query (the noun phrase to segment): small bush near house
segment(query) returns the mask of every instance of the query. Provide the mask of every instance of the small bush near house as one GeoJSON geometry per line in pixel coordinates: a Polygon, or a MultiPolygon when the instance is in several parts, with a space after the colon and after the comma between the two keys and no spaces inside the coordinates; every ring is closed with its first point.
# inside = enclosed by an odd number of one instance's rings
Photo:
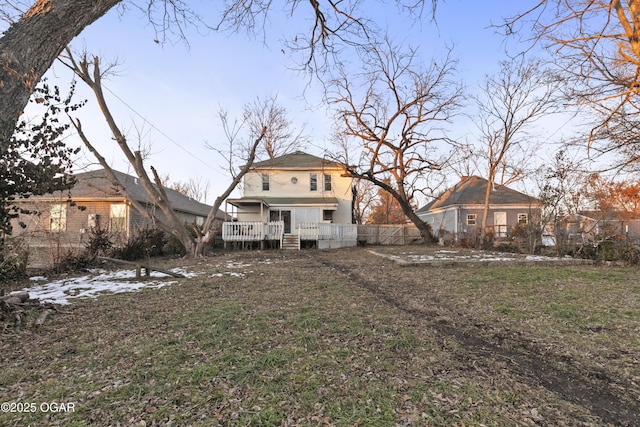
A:
{"type": "Polygon", "coordinates": [[[164,232],[156,228],[146,228],[141,230],[132,238],[128,241],[126,245],[121,248],[115,248],[112,256],[121,259],[131,261],[139,259],[153,257],[163,255],[163,249],[167,241],[164,232]]]}
{"type": "Polygon", "coordinates": [[[166,242],[162,250],[165,255],[179,256],[183,256],[186,254],[186,250],[183,244],[173,235],[169,235],[166,240],[166,242]]]}
{"type": "Polygon", "coordinates": [[[49,269],[51,273],[60,273],[77,271],[94,266],[95,262],[95,256],[90,255],[87,250],[76,252],[72,250],[69,250],[63,254],[53,268],[49,269]]]}
{"type": "Polygon", "coordinates": [[[113,248],[113,243],[111,233],[106,229],[99,227],[95,227],[92,231],[88,241],[86,245],[86,251],[89,255],[93,257],[103,255],[108,256],[111,252],[113,248]]]}

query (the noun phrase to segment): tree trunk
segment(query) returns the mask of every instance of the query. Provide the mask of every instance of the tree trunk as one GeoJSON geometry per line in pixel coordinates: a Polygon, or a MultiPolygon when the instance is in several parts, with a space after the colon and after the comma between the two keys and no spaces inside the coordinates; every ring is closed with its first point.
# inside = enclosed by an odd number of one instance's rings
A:
{"type": "Polygon", "coordinates": [[[6,151],[17,121],[27,104],[29,97],[45,72],[49,69],[53,62],[67,45],[86,27],[102,16],[122,0],[38,0],[15,24],[11,25],[0,39],[0,155],[6,151]]]}
{"type": "Polygon", "coordinates": [[[203,227],[204,234],[203,236],[199,235],[195,247],[194,255],[199,256],[203,255],[205,247],[208,244],[212,237],[212,226],[215,220],[215,216],[223,202],[228,197],[241,181],[244,176],[248,173],[252,166],[255,159],[256,151],[258,146],[265,136],[268,128],[264,126],[260,135],[253,143],[249,151],[248,158],[244,166],[243,166],[227,188],[220,196],[216,198],[214,205],[210,211],[203,227]]]}
{"type": "Polygon", "coordinates": [[[487,225],[488,215],[490,204],[489,204],[491,192],[493,187],[492,180],[493,182],[493,178],[490,173],[490,178],[487,183],[487,187],[485,193],[484,205],[481,224],[480,243],[484,249],[486,245],[487,232],[486,231],[487,225]]]}

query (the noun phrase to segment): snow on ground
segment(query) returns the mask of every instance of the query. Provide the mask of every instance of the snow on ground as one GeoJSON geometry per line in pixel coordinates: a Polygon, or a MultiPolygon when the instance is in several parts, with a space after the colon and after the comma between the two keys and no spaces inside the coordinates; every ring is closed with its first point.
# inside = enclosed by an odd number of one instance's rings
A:
{"type": "MultiPolygon", "coordinates": [[[[411,264],[435,262],[453,262],[457,263],[478,262],[529,262],[533,263],[544,262],[542,263],[565,262],[572,261],[571,259],[533,255],[525,255],[485,251],[467,250],[460,251],[456,250],[438,250],[431,253],[400,252],[396,254],[379,253],[374,251],[370,251],[371,253],[388,258],[400,263],[407,263],[411,264]]],[[[573,260],[578,263],[585,260],[573,260]]]]}
{"type": "MultiPolygon", "coordinates": [[[[43,302],[67,305],[75,298],[95,298],[101,294],[112,293],[133,292],[145,288],[159,288],[177,283],[176,281],[159,280],[170,276],[157,272],[151,272],[150,279],[146,280],[135,280],[135,271],[129,270],[108,271],[100,269],[89,270],[88,274],[80,277],[68,278],[53,281],[49,281],[46,277],[40,276],[32,277],[30,281],[37,282],[33,286],[24,289],[32,299],[37,299],[43,302]]],[[[186,277],[192,277],[196,275],[180,269],[173,269],[172,272],[183,274],[186,277]]]]}
{"type": "MultiPolygon", "coordinates": [[[[151,272],[150,279],[135,280],[135,271],[129,270],[108,271],[100,269],[90,270],[86,276],[49,281],[45,276],[35,276],[29,279],[37,284],[23,290],[29,292],[30,298],[39,300],[44,303],[54,303],[63,305],[70,304],[75,298],[95,298],[102,294],[132,292],[145,288],[159,288],[179,283],[175,280],[167,281],[168,275],[155,271],[151,272]]],[[[252,264],[229,260],[225,263],[214,266],[220,271],[210,275],[211,278],[227,276],[244,278],[248,274],[253,272],[246,269],[252,264]]],[[[182,274],[186,277],[194,277],[198,273],[190,273],[178,268],[170,271],[182,274]]],[[[270,264],[274,261],[267,259],[259,263],[270,264]]]]}

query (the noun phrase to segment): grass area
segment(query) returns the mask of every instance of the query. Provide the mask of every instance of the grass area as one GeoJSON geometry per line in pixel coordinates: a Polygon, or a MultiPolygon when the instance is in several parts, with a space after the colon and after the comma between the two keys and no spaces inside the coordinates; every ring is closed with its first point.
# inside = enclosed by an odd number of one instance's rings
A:
{"type": "Polygon", "coordinates": [[[78,301],[52,316],[42,327],[17,334],[7,330],[0,332],[0,402],[36,404],[36,412],[0,412],[0,425],[15,426],[33,425],[316,426],[496,426],[559,425],[578,426],[623,425],[632,417],[623,412],[640,399],[640,273],[637,269],[584,266],[566,267],[418,266],[404,267],[359,249],[347,251],[264,251],[226,253],[203,260],[181,261],[185,268],[199,274],[168,287],[78,301]],[[593,409],[590,400],[573,399],[518,369],[518,356],[526,354],[548,362],[548,369],[563,375],[567,366],[584,373],[586,385],[596,373],[621,389],[609,420],[593,409]],[[73,411],[52,411],[52,403],[73,403],[73,411]],[[240,275],[221,275],[231,263],[240,275]],[[483,346],[475,346],[464,336],[483,340],[483,346]]]}

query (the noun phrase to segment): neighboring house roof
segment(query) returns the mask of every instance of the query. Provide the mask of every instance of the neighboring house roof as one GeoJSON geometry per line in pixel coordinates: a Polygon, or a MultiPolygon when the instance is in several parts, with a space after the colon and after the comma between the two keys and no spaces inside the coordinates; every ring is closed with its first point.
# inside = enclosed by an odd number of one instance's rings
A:
{"type": "Polygon", "coordinates": [[[337,169],[342,169],[339,163],[332,161],[299,151],[291,153],[263,161],[253,163],[252,168],[257,169],[299,169],[308,170],[337,169]]]}
{"type": "MultiPolygon", "coordinates": [[[[418,214],[454,206],[469,205],[484,205],[485,201],[485,197],[488,180],[477,176],[472,176],[463,179],[453,186],[449,188],[440,196],[421,208],[416,213],[418,214]]],[[[502,206],[509,205],[539,205],[539,200],[535,198],[511,189],[502,185],[495,185],[490,195],[489,204],[502,206]]]]}
{"type": "Polygon", "coordinates": [[[580,211],[574,214],[567,215],[567,219],[572,220],[577,220],[576,217],[580,217],[597,221],[620,221],[640,219],[640,217],[637,213],[633,212],[612,210],[600,211],[580,211]]]}
{"type": "MultiPolygon", "coordinates": [[[[104,168],[92,171],[76,174],[74,176],[77,182],[70,191],[72,199],[103,199],[109,199],[118,198],[122,199],[125,195],[116,183],[112,182],[104,168]]],[[[206,217],[213,206],[201,203],[182,194],[177,191],[166,188],[165,190],[168,198],[174,210],[185,213],[206,217]]],[[[139,178],[114,170],[113,172],[124,187],[132,199],[144,204],[149,204],[153,203],[142,185],[139,178]]],[[[215,217],[221,219],[226,218],[224,214],[220,209],[215,217]]],[[[53,195],[49,195],[37,196],[38,199],[47,199],[53,195]]]]}

